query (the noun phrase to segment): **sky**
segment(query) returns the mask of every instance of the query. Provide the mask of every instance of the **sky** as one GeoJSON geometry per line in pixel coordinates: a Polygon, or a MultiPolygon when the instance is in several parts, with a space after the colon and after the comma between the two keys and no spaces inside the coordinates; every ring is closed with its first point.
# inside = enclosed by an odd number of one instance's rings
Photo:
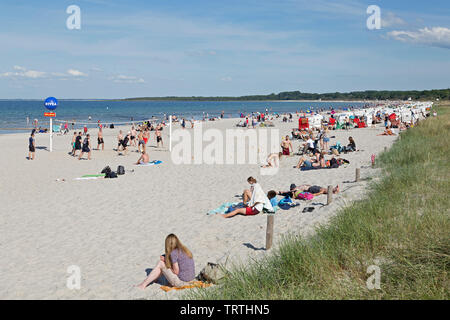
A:
{"type": "Polygon", "coordinates": [[[42,1],[2,0],[0,4],[0,99],[40,99],[50,96],[67,99],[112,98],[155,96],[234,96],[277,93],[283,91],[295,91],[320,93],[368,90],[413,90],[450,88],[450,0],[410,1],[399,0],[379,1],[347,0],[228,0],[224,1],[208,0],[144,0],[74,0],[42,1]],[[380,7],[381,24],[379,29],[369,29],[366,22],[372,16],[366,12],[370,4],[380,7]],[[73,4],[80,8],[80,29],[67,28],[67,20],[74,21],[66,9],[73,4]]]}

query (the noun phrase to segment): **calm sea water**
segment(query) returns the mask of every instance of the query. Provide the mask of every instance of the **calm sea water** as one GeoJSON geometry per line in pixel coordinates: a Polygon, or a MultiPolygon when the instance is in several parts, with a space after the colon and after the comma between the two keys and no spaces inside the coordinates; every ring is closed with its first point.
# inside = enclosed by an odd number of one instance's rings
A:
{"type": "MultiPolygon", "coordinates": [[[[60,100],[56,112],[56,119],[83,122],[89,122],[88,127],[95,127],[99,119],[103,123],[113,123],[144,120],[149,119],[153,116],[160,119],[166,114],[171,114],[188,119],[201,119],[206,112],[210,116],[219,116],[223,109],[226,118],[231,117],[238,117],[240,113],[264,112],[266,108],[273,112],[281,113],[286,112],[293,112],[312,108],[316,110],[322,108],[327,109],[331,107],[336,109],[350,107],[361,107],[364,103],[347,102],[343,103],[335,102],[278,102],[264,101],[260,102],[246,101],[219,102],[215,101],[198,102],[194,101],[88,101],[60,100]]],[[[43,101],[13,100],[2,100],[0,104],[0,133],[18,132],[7,129],[16,128],[31,128],[33,119],[38,119],[40,125],[45,125],[49,121],[44,116],[45,109],[43,101]],[[27,126],[27,116],[30,122],[27,126]]]]}

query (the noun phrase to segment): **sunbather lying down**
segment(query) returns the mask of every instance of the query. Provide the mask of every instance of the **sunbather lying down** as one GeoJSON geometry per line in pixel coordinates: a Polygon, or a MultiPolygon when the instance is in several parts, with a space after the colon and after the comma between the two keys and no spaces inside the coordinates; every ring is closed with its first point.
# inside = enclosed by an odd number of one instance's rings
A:
{"type": "MultiPolygon", "coordinates": [[[[303,192],[308,192],[316,196],[323,194],[327,194],[329,189],[315,185],[301,185],[297,187],[295,184],[291,184],[290,189],[290,191],[279,191],[278,194],[281,195],[285,196],[289,196],[292,198],[297,199],[299,194],[303,192]]],[[[340,189],[339,190],[339,185],[335,186],[332,191],[334,195],[335,194],[339,193],[340,189]]]]}
{"type": "Polygon", "coordinates": [[[385,135],[395,135],[392,131],[391,129],[385,129],[385,131],[383,133],[379,134],[378,135],[378,136],[385,135]]]}

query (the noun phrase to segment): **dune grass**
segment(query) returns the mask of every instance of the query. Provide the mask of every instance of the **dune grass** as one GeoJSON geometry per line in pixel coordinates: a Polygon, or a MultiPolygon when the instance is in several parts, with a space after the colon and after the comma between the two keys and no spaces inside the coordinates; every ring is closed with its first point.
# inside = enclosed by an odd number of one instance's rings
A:
{"type": "Polygon", "coordinates": [[[450,178],[449,156],[450,152],[450,104],[437,107],[438,117],[431,117],[401,135],[400,139],[390,149],[379,156],[377,165],[382,168],[382,177],[371,183],[367,198],[340,210],[327,226],[319,227],[315,235],[306,239],[295,235],[290,235],[284,238],[279,248],[270,253],[264,258],[247,266],[234,267],[220,286],[186,293],[185,299],[229,299],[233,300],[266,299],[449,299],[450,284],[448,276],[450,261],[450,178]],[[369,265],[378,265],[381,272],[380,289],[368,290],[366,282],[371,274],[366,272],[369,265]]]}

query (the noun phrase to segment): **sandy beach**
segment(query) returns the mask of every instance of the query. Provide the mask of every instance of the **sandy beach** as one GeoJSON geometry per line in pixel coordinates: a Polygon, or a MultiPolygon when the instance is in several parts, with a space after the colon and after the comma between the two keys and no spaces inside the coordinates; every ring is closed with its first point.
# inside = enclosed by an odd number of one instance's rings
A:
{"type": "MultiPolygon", "coordinates": [[[[327,207],[327,195],[321,195],[290,210],[280,210],[275,214],[274,247],[289,232],[305,235],[310,234],[318,224],[323,224],[343,206],[353,200],[363,198],[368,176],[377,176],[377,170],[370,167],[371,154],[378,154],[394,142],[397,136],[376,136],[385,129],[379,125],[375,128],[330,131],[332,146],[337,140],[346,145],[350,135],[355,139],[359,151],[341,155],[351,163],[337,169],[302,171],[294,169],[299,157],[293,156],[282,160],[277,175],[260,175],[259,165],[250,164],[236,165],[173,165],[168,148],[168,129],[163,130],[165,148],[157,149],[153,131],[147,147],[151,160],[161,160],[163,164],[152,166],[134,166],[138,156],[133,146],[129,155],[120,156],[112,149],[117,146],[116,137],[121,127],[104,130],[105,151],[92,150],[92,160],[78,160],[68,155],[72,134],[54,136],[53,152],[48,152],[49,134],[36,134],[36,161],[27,161],[28,133],[0,135],[3,155],[0,159],[2,170],[0,193],[2,208],[0,218],[0,299],[178,299],[183,291],[164,292],[157,283],[143,291],[133,287],[145,278],[147,269],[153,268],[164,250],[164,239],[170,233],[175,233],[194,254],[196,274],[209,262],[245,263],[270,252],[264,250],[267,215],[242,216],[226,219],[205,214],[225,202],[235,202],[244,188],[248,188],[247,177],[254,176],[266,192],[270,190],[288,190],[290,184],[340,185],[341,191],[327,207]],[[116,179],[74,180],[86,174],[97,174],[108,164],[114,171],[119,164],[125,166],[126,174],[116,179]],[[73,264],[81,268],[81,289],[69,290],[65,284],[69,275],[67,268],[73,264]],[[355,183],[355,168],[361,168],[361,181],[355,183]],[[305,206],[315,206],[314,212],[301,213],[305,206]]],[[[233,127],[239,119],[225,119],[204,124],[203,129],[214,128],[222,131],[233,127]]],[[[294,122],[282,123],[281,118],[273,121],[281,136],[288,134],[298,123],[294,116],[294,122]]],[[[93,147],[97,147],[96,138],[97,130],[90,129],[93,147]]],[[[299,140],[293,140],[294,150],[298,150],[299,140]]],[[[129,126],[122,128],[125,132],[129,130],[129,126]]]]}

